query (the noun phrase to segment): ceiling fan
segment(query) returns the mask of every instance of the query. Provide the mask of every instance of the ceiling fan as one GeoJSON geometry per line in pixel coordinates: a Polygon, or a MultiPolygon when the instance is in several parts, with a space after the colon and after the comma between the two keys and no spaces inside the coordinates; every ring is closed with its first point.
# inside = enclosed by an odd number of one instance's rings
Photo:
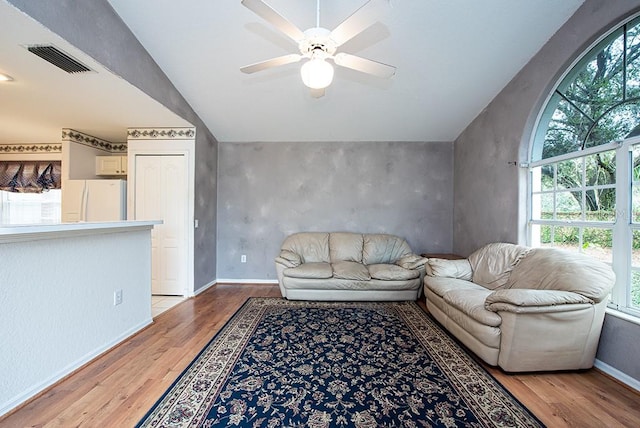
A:
{"type": "Polygon", "coordinates": [[[303,32],[262,0],[241,0],[242,4],[272,25],[297,43],[300,53],[281,56],[242,67],[241,71],[248,74],[258,72],[269,68],[297,62],[307,59],[301,68],[301,74],[304,84],[310,88],[313,96],[318,97],[324,95],[324,89],[331,84],[333,77],[333,67],[325,60],[331,60],[337,65],[384,78],[391,78],[395,73],[396,68],[390,65],[342,52],[336,54],[337,48],[376,22],[383,7],[388,6],[390,0],[369,0],[344,21],[331,31],[320,27],[320,0],[317,0],[316,26],[303,32]]]}

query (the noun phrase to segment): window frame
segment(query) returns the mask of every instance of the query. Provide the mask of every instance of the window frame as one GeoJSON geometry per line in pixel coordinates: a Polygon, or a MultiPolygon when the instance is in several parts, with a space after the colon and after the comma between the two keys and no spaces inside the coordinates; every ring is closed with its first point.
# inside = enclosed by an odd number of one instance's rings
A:
{"type": "MultiPolygon", "coordinates": [[[[627,68],[631,65],[626,58],[627,50],[628,30],[640,24],[640,13],[637,13],[611,28],[587,48],[567,67],[547,96],[538,113],[530,141],[527,168],[527,206],[526,211],[527,219],[525,232],[526,242],[530,245],[535,245],[535,241],[539,242],[541,233],[537,237],[533,237],[534,225],[544,225],[574,227],[612,227],[611,265],[616,275],[616,282],[608,303],[608,308],[622,314],[640,325],[640,306],[633,307],[631,292],[633,287],[632,280],[633,271],[640,272],[640,265],[633,267],[633,232],[640,233],[640,221],[633,223],[633,147],[640,147],[640,136],[627,137],[621,141],[612,141],[596,146],[584,147],[590,135],[586,135],[581,149],[574,151],[543,159],[543,151],[546,136],[562,95],[588,63],[594,60],[598,52],[606,48],[624,34],[624,42],[623,98],[596,119],[595,124],[612,110],[630,102],[640,104],[640,97],[629,96],[627,92],[627,68]],[[616,162],[615,189],[615,213],[611,222],[595,221],[585,221],[586,206],[581,203],[581,221],[557,219],[555,200],[553,219],[534,219],[534,169],[572,159],[583,158],[615,149],[616,162]]],[[[554,181],[553,193],[560,191],[554,181]]],[[[584,190],[585,177],[581,177],[583,186],[580,190],[584,190]]],[[[640,180],[635,186],[640,189],[640,180]]],[[[536,194],[544,193],[539,188],[536,194]]],[[[555,171],[554,180],[558,177],[555,171]]],[[[577,250],[583,252],[582,248],[577,250]]]]}

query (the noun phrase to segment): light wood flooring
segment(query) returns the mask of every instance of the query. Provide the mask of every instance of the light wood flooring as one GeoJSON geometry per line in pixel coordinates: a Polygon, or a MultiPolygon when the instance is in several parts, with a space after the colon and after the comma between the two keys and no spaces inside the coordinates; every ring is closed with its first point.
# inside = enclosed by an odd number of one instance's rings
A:
{"type": "MultiPolygon", "coordinates": [[[[219,284],[192,299],[187,300],[158,316],[152,325],[74,373],[25,405],[0,420],[0,427],[131,427],[140,419],[213,336],[249,296],[280,297],[277,285],[225,285],[219,284]]],[[[491,373],[541,420],[550,427],[640,427],[640,393],[624,386],[595,369],[577,373],[508,375],[495,368],[487,368],[491,373]]]]}

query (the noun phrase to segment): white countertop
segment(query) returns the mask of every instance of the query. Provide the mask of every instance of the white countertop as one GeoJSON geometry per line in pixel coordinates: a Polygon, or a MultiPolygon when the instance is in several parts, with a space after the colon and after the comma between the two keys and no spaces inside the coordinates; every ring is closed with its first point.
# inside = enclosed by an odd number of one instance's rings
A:
{"type": "Polygon", "coordinates": [[[0,243],[18,242],[29,241],[44,239],[51,239],[74,236],[84,236],[94,234],[124,232],[138,230],[150,229],[163,222],[158,220],[151,221],[125,221],[103,222],[86,222],[47,224],[24,225],[0,225],[0,243]]]}

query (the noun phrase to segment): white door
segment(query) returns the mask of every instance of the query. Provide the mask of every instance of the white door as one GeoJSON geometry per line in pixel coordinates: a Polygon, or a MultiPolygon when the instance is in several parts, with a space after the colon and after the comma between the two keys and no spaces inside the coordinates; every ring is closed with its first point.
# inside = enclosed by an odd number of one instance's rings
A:
{"type": "Polygon", "coordinates": [[[135,155],[135,220],[162,220],[163,224],[155,226],[152,230],[152,293],[166,295],[185,295],[187,286],[187,257],[188,206],[187,159],[182,155],[135,155]]]}

